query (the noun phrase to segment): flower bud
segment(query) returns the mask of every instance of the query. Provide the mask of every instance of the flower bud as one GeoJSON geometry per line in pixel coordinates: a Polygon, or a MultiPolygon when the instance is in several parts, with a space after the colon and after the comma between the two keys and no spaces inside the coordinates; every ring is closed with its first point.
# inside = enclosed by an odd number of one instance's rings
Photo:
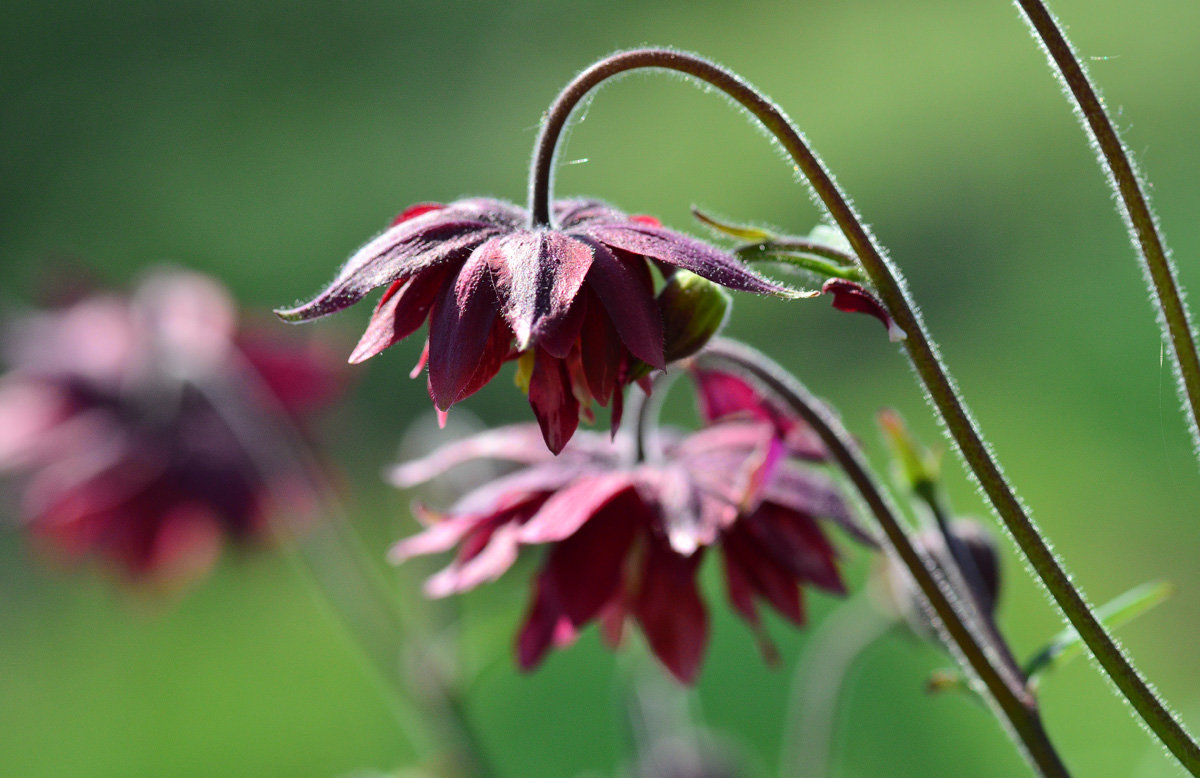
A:
{"type": "Polygon", "coordinates": [[[664,326],[664,356],[667,363],[690,356],[698,352],[723,326],[730,312],[731,298],[722,287],[700,276],[685,270],[677,270],[667,282],[657,299],[664,326]]]}

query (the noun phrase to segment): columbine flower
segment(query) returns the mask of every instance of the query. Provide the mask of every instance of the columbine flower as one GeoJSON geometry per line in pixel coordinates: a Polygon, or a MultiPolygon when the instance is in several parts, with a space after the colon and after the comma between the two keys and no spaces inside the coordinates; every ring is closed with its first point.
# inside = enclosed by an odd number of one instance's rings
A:
{"type": "Polygon", "coordinates": [[[843,591],[833,549],[816,519],[831,519],[865,541],[829,476],[792,459],[771,425],[755,421],[730,421],[684,437],[658,432],[652,442],[662,458],[635,464],[627,435],[611,442],[601,435],[582,433],[555,459],[537,443],[537,432],[528,425],[492,431],[450,445],[424,459],[399,466],[390,474],[395,485],[409,487],[464,462],[482,458],[516,461],[524,467],[474,490],[441,514],[417,507],[427,529],[392,548],[392,561],[459,548],[456,560],[427,581],[426,593],[434,598],[458,593],[499,577],[514,563],[523,545],[546,545],[542,566],[533,584],[533,600],[517,640],[517,663],[526,670],[540,663],[550,648],[570,644],[585,625],[598,620],[610,645],[619,643],[625,622],[637,622],[656,656],[682,682],[694,681],[707,643],[708,616],[695,579],[704,551],[716,545],[723,555],[729,599],[738,613],[761,633],[757,602],[764,601],[796,624],[804,623],[801,583],[833,592],[843,591]]]}
{"type": "Polygon", "coordinates": [[[24,474],[23,519],[32,535],[69,560],[97,553],[120,566],[133,578],[163,581],[196,575],[213,563],[225,536],[242,542],[264,533],[268,493],[275,498],[304,473],[275,471],[266,476],[247,448],[247,438],[263,431],[232,428],[230,415],[254,419],[274,413],[270,405],[297,415],[332,397],[336,384],[328,354],[303,345],[276,343],[261,334],[239,333],[231,300],[216,283],[194,274],[174,273],[151,277],[132,300],[100,295],[87,297],[63,309],[29,314],[12,321],[2,345],[11,370],[0,378],[0,471],[24,474]]]}
{"type": "Polygon", "coordinates": [[[429,328],[423,362],[427,359],[429,393],[442,413],[489,382],[506,360],[521,358],[520,378],[549,449],[560,452],[577,427],[582,403],[585,415],[593,401],[603,407],[613,402],[613,427],[619,423],[623,387],[652,368],[665,367],[663,317],[655,298],[652,261],[669,273],[678,267],[730,288],[759,293],[787,294],[787,289],[760,277],[729,255],[695,239],[667,229],[650,217],[631,217],[596,201],[574,200],[555,203],[556,228],[533,228],[525,211],[502,201],[482,198],[413,206],[400,215],[390,228],[356,252],[324,291],[305,305],[276,312],[289,321],[303,321],[333,313],[354,304],[376,287],[388,285],[350,362],[366,360],[417,330],[428,318],[429,328]]]}

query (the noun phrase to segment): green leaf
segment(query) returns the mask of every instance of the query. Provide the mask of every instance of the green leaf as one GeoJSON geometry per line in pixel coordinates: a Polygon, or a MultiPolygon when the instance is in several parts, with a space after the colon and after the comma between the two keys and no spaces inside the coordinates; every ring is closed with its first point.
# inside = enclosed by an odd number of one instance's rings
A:
{"type": "MultiPolygon", "coordinates": [[[[1096,616],[1106,627],[1113,628],[1126,622],[1160,604],[1174,593],[1175,587],[1171,582],[1160,581],[1142,584],[1110,601],[1096,610],[1096,616]]],[[[1083,651],[1084,644],[1074,628],[1068,627],[1053,637],[1046,647],[1025,664],[1025,672],[1031,684],[1036,684],[1041,675],[1061,665],[1083,651]]]]}
{"type": "Polygon", "coordinates": [[[718,232],[752,243],[761,243],[773,240],[775,236],[771,233],[763,229],[748,225],[737,225],[719,220],[693,207],[691,212],[695,218],[718,232]]]}

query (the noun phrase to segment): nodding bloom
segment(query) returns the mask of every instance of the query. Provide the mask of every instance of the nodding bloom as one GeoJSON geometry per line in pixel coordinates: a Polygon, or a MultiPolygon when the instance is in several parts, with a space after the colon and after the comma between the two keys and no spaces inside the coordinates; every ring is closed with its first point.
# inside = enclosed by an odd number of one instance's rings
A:
{"type": "Polygon", "coordinates": [[[111,295],[91,295],[64,308],[22,315],[11,320],[1,344],[10,370],[0,378],[0,471],[23,475],[23,524],[47,549],[71,561],[95,554],[122,568],[132,579],[168,583],[196,576],[211,566],[225,538],[241,542],[264,535],[269,495],[278,510],[280,494],[297,492],[303,472],[276,468],[267,473],[248,446],[271,446],[263,419],[275,414],[298,416],[315,409],[337,393],[333,360],[325,350],[238,328],[233,303],[217,283],[195,274],[172,272],[150,277],[130,300],[111,295]]]}
{"type": "Polygon", "coordinates": [[[723,558],[728,597],[735,610],[762,637],[759,603],[764,601],[796,625],[805,622],[801,584],[837,593],[844,591],[832,547],[818,520],[833,520],[863,542],[871,542],[847,509],[833,480],[826,473],[792,456],[772,425],[758,420],[731,420],[685,436],[663,431],[650,434],[651,459],[637,463],[628,434],[611,441],[595,433],[581,433],[555,458],[539,445],[537,430],[528,425],[490,431],[447,446],[426,458],[398,466],[391,474],[392,483],[405,488],[429,479],[459,464],[478,459],[506,460],[522,467],[473,490],[441,514],[416,506],[426,530],[397,544],[390,553],[393,561],[459,548],[453,563],[426,581],[426,594],[435,598],[466,591],[507,572],[524,546],[544,546],[541,568],[533,583],[532,602],[517,639],[517,661],[524,670],[537,666],[551,648],[569,645],[585,625],[597,620],[609,645],[618,645],[627,621],[639,625],[655,655],[677,679],[690,684],[697,675],[707,642],[709,618],[695,578],[706,550],[716,547],[723,558]]]}
{"type": "Polygon", "coordinates": [[[416,331],[427,319],[430,324],[422,364],[427,362],[429,393],[441,413],[472,394],[493,378],[506,360],[519,359],[518,382],[524,387],[548,448],[560,452],[576,429],[581,411],[590,416],[592,403],[613,406],[613,427],[619,424],[624,387],[654,368],[664,368],[670,344],[664,344],[662,298],[656,300],[652,264],[666,275],[680,268],[732,289],[767,294],[790,294],[788,290],[755,274],[732,256],[697,240],[664,228],[651,217],[629,216],[595,200],[571,200],[554,203],[555,227],[532,227],[525,210],[500,200],[477,198],[442,204],[415,205],[402,213],[387,230],[361,248],[346,262],[333,282],[311,302],[276,313],[288,321],[304,321],[334,313],[356,303],[376,287],[387,286],[350,361],[354,363],[368,359],[416,331]]]}

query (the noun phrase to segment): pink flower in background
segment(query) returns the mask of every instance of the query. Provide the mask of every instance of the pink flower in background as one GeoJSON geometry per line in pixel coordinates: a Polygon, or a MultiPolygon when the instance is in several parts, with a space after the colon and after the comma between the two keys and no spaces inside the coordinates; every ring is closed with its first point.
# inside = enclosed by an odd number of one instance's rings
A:
{"type": "Polygon", "coordinates": [[[548,454],[530,425],[490,431],[447,446],[430,456],[395,468],[391,481],[402,488],[425,481],[457,465],[482,458],[514,461],[523,467],[474,489],[442,514],[417,507],[427,529],[393,547],[392,561],[458,549],[454,562],[428,580],[425,593],[435,598],[462,592],[499,577],[514,564],[523,546],[544,546],[542,565],[533,583],[533,600],[517,640],[517,661],[523,669],[535,668],[551,648],[571,644],[584,626],[597,620],[610,646],[619,643],[626,622],[637,623],[655,654],[674,676],[688,684],[696,678],[707,645],[709,618],[695,578],[706,549],[719,548],[724,562],[729,599],[737,612],[760,632],[757,602],[764,601],[796,624],[803,624],[802,583],[840,594],[843,589],[833,550],[817,519],[831,520],[868,543],[828,475],[791,457],[772,426],[758,421],[729,421],[686,436],[657,433],[652,443],[662,456],[635,463],[628,435],[611,442],[604,436],[582,433],[556,458],[548,454]]]}
{"type": "Polygon", "coordinates": [[[52,552],[71,560],[98,554],[126,571],[131,578],[167,581],[202,573],[213,563],[225,539],[244,542],[264,535],[268,503],[305,477],[303,472],[263,474],[263,466],[247,447],[262,445],[273,415],[294,416],[311,411],[337,394],[334,363],[323,349],[239,329],[232,301],[216,282],[195,274],[172,272],[153,276],[141,285],[132,300],[110,295],[93,295],[60,309],[25,314],[10,321],[2,345],[9,371],[0,378],[0,470],[22,477],[21,519],[30,533],[52,552]],[[239,428],[230,419],[254,418],[254,428],[239,428]]]}
{"type": "Polygon", "coordinates": [[[679,267],[729,288],[759,293],[786,294],[788,290],[759,276],[731,256],[704,243],[665,228],[649,217],[629,216],[596,201],[572,200],[555,203],[556,229],[531,228],[526,211],[503,201],[482,198],[410,207],[390,227],[348,259],[334,281],[310,303],[276,313],[290,321],[303,321],[331,314],[356,303],[374,288],[388,285],[350,362],[363,362],[416,331],[428,319],[426,353],[430,396],[441,412],[482,388],[508,359],[522,359],[520,377],[549,449],[560,452],[593,402],[603,406],[613,403],[613,427],[619,423],[623,387],[649,369],[665,367],[662,314],[656,302],[651,264],[658,264],[668,273],[679,267]]]}

